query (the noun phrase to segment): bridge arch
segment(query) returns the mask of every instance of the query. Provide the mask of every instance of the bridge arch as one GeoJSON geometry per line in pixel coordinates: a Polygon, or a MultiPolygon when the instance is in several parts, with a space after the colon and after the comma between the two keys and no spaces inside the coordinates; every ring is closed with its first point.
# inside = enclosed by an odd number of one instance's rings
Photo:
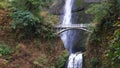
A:
{"type": "Polygon", "coordinates": [[[57,35],[58,35],[66,31],[71,30],[83,30],[88,32],[92,32],[87,29],[83,28],[66,28],[68,29],[64,29],[58,32],[57,31],[57,35]]]}

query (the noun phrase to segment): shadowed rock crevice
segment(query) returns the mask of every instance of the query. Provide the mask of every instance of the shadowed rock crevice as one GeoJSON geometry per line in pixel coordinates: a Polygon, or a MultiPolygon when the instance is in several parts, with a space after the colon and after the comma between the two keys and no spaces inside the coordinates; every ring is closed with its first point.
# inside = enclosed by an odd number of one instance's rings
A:
{"type": "MultiPolygon", "coordinates": [[[[64,13],[63,9],[65,2],[64,0],[61,1],[53,3],[53,5],[51,7],[49,12],[52,14],[57,15],[63,15],[64,13]]],[[[82,11],[86,8],[82,7],[78,7],[74,9],[72,9],[72,13],[78,12],[81,11],[82,11]]]]}

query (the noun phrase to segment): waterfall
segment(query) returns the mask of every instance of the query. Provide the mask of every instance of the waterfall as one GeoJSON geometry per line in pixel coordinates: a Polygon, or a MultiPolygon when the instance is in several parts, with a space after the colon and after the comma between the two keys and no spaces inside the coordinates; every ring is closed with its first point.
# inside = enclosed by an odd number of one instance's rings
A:
{"type": "Polygon", "coordinates": [[[81,53],[80,55],[79,53],[77,54],[76,52],[75,54],[71,54],[69,57],[68,62],[69,60],[67,67],[68,68],[82,68],[83,59],[82,61],[83,58],[81,53]]]}
{"type": "MultiPolygon", "coordinates": [[[[62,25],[67,25],[72,24],[71,18],[72,16],[71,11],[72,13],[72,10],[73,0],[66,0],[64,8],[64,14],[63,18],[62,25]]],[[[61,37],[61,38],[63,41],[65,47],[69,52],[70,54],[71,52],[71,46],[68,46],[70,42],[69,41],[68,39],[71,39],[70,34],[71,36],[71,31],[67,31],[63,33],[61,37]]]]}
{"type": "MultiPolygon", "coordinates": [[[[73,49],[74,45],[72,45],[74,41],[74,39],[72,38],[74,38],[72,34],[74,33],[72,32],[74,31],[71,30],[67,31],[61,34],[61,38],[63,42],[65,47],[68,51],[70,55],[68,60],[67,67],[68,68],[82,68],[82,64],[83,60],[82,53],[78,53],[77,51],[77,53],[73,53],[73,49]]],[[[74,0],[65,0],[64,12],[63,19],[63,20],[61,24],[63,25],[67,25],[71,24],[72,26],[72,20],[71,22],[72,15],[71,11],[72,13],[72,8],[74,0]]]]}

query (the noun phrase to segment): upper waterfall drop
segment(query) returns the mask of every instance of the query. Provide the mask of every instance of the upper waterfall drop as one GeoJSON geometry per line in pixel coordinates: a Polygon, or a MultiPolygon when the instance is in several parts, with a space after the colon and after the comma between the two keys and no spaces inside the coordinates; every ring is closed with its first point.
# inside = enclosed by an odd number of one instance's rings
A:
{"type": "Polygon", "coordinates": [[[73,0],[66,0],[64,10],[64,16],[62,24],[72,24],[71,18],[72,14],[72,12],[71,14],[72,10],[73,0]]]}
{"type": "MultiPolygon", "coordinates": [[[[73,0],[66,0],[65,3],[64,10],[64,14],[62,22],[62,25],[71,24],[72,24],[71,17],[72,17],[72,13],[70,12],[72,12],[73,0]]],[[[69,31],[65,31],[67,32],[62,33],[61,40],[62,38],[65,48],[69,51],[67,52],[71,53],[71,46],[69,45],[69,41],[71,32],[69,31]]]]}

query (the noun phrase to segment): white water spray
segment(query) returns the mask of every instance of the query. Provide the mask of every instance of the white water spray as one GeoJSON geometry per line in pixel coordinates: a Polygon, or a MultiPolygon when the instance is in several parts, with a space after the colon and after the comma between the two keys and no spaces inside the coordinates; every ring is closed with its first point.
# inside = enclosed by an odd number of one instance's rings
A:
{"type": "Polygon", "coordinates": [[[69,57],[68,62],[69,60],[67,67],[68,68],[82,68],[83,59],[82,54],[83,53],[79,54],[81,53],[76,54],[78,53],[74,54],[71,54],[69,57]]]}
{"type": "MultiPolygon", "coordinates": [[[[65,47],[68,51],[70,54],[68,62],[67,68],[82,68],[82,64],[83,60],[82,53],[74,53],[73,55],[72,50],[72,46],[70,46],[70,43],[72,43],[67,40],[72,40],[73,36],[72,38],[71,32],[73,31],[67,31],[63,33],[62,34],[61,39],[62,39],[65,47]]],[[[66,0],[65,3],[64,10],[64,14],[63,18],[62,25],[68,25],[72,24],[71,18],[72,16],[72,12],[71,14],[72,10],[73,2],[75,0],[66,0]]]]}

